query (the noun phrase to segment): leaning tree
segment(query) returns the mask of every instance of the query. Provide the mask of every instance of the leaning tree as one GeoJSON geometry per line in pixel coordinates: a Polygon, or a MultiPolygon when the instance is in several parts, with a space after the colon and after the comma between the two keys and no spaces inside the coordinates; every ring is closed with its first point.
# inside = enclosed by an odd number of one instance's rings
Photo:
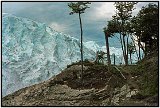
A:
{"type": "Polygon", "coordinates": [[[103,31],[105,35],[106,45],[107,53],[107,57],[108,65],[111,65],[110,55],[109,46],[109,37],[112,37],[113,36],[116,31],[117,33],[117,28],[115,22],[112,20],[108,21],[108,22],[107,26],[103,28],[103,31]]]}

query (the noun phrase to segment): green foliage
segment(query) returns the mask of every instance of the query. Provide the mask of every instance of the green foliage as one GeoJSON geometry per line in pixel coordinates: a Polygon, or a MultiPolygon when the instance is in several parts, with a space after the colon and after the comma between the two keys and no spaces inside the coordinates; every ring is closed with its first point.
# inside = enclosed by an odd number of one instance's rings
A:
{"type": "Polygon", "coordinates": [[[134,5],[138,3],[136,2],[115,2],[115,6],[118,11],[117,15],[117,19],[120,20],[129,20],[129,19],[132,15],[132,10],[134,10],[134,5]]]}
{"type": "Polygon", "coordinates": [[[112,16],[114,21],[118,24],[116,24],[118,30],[115,30],[123,33],[122,34],[124,37],[128,31],[129,34],[130,33],[132,32],[131,29],[132,31],[131,27],[130,20],[132,16],[132,12],[135,8],[134,7],[135,4],[137,4],[137,2],[115,2],[115,6],[117,11],[116,10],[116,15],[112,16]]]}
{"type": "Polygon", "coordinates": [[[154,78],[151,80],[150,81],[147,77],[149,76],[147,76],[143,79],[142,80],[142,84],[140,93],[145,96],[152,96],[158,93],[158,76],[154,76],[156,77],[154,78]]]}
{"type": "Polygon", "coordinates": [[[84,11],[88,8],[89,8],[88,4],[92,4],[89,2],[72,2],[68,4],[69,8],[73,9],[72,10],[70,13],[70,15],[74,14],[75,13],[80,13],[80,14],[84,13],[84,11]]]}
{"type": "Polygon", "coordinates": [[[137,17],[141,27],[143,31],[142,32],[142,41],[147,39],[148,38],[153,38],[151,37],[155,38],[158,38],[158,31],[159,31],[158,27],[159,23],[158,25],[159,20],[158,18],[159,14],[158,9],[158,5],[152,4],[150,4],[142,8],[138,14],[138,15],[137,17]]]}
{"type": "MultiPolygon", "coordinates": [[[[149,48],[147,52],[151,51],[152,50],[154,49],[152,48],[158,48],[158,38],[159,34],[158,36],[159,30],[159,20],[158,15],[159,17],[158,5],[154,4],[148,4],[147,6],[143,7],[142,8],[139,12],[137,16],[132,18],[131,23],[132,21],[132,25],[135,35],[139,36],[139,39],[140,41],[145,43],[147,47],[148,44],[148,48],[149,48]]],[[[146,50],[148,49],[146,48],[145,48],[146,50]]]]}
{"type": "Polygon", "coordinates": [[[142,94],[144,96],[150,96],[154,95],[158,93],[158,75],[149,75],[152,73],[148,73],[148,74],[145,72],[142,73],[144,74],[142,78],[142,79],[139,80],[140,85],[139,83],[140,87],[140,94],[142,94]]]}
{"type": "Polygon", "coordinates": [[[109,20],[111,21],[108,21],[107,27],[104,27],[103,30],[104,33],[108,35],[105,36],[111,37],[114,36],[114,33],[118,33],[118,29],[117,24],[114,20],[109,20]]]}
{"type": "Polygon", "coordinates": [[[124,31],[127,33],[125,34],[129,33],[127,34],[132,34],[133,32],[133,28],[131,24],[131,21],[130,20],[128,21],[124,24],[124,31]]]}
{"type": "Polygon", "coordinates": [[[145,59],[136,66],[132,67],[127,67],[130,69],[132,76],[139,76],[134,80],[136,84],[138,84],[140,92],[141,95],[144,96],[152,96],[158,94],[158,60],[157,58],[159,57],[153,57],[153,56],[150,58],[143,58],[145,59]]]}

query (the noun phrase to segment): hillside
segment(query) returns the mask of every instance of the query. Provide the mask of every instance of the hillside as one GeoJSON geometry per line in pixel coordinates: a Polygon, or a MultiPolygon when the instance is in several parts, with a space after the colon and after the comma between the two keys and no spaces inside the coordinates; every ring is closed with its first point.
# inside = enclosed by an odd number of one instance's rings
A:
{"type": "Polygon", "coordinates": [[[85,69],[84,74],[83,85],[79,78],[80,71],[81,69],[79,63],[75,63],[71,65],[59,74],[44,82],[21,89],[13,93],[2,98],[2,105],[5,106],[111,106],[157,106],[158,104],[158,58],[157,54],[156,54],[144,59],[136,65],[128,66],[111,66],[109,70],[107,66],[94,64],[88,61],[85,61],[85,69]]]}

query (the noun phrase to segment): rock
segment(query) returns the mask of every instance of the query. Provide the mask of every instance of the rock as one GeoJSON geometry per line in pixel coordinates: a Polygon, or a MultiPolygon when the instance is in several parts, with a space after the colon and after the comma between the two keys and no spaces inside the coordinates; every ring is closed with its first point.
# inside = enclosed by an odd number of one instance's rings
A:
{"type": "Polygon", "coordinates": [[[120,99],[120,95],[118,94],[116,95],[112,98],[111,104],[112,103],[115,105],[120,105],[118,104],[120,99]]]}
{"type": "Polygon", "coordinates": [[[135,89],[131,91],[126,95],[127,98],[131,98],[132,96],[137,94],[139,92],[137,91],[139,90],[135,89]]]}
{"type": "Polygon", "coordinates": [[[110,101],[108,97],[107,99],[103,100],[101,105],[104,106],[108,106],[109,105],[109,101],[110,101]]]}
{"type": "Polygon", "coordinates": [[[120,91],[120,95],[126,97],[127,95],[131,90],[129,86],[128,85],[124,85],[121,89],[120,91]]]}

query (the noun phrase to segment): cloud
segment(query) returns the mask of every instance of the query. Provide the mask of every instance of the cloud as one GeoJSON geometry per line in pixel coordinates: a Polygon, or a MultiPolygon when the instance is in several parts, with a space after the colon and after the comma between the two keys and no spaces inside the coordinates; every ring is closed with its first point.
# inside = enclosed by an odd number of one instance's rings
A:
{"type": "Polygon", "coordinates": [[[114,15],[115,7],[114,6],[114,2],[99,2],[97,3],[93,2],[91,8],[93,7],[92,11],[90,11],[89,16],[90,14],[90,18],[92,18],[94,20],[100,20],[109,19],[113,16],[111,15],[114,15]]]}
{"type": "Polygon", "coordinates": [[[67,28],[68,27],[64,24],[62,24],[55,22],[53,22],[49,24],[49,28],[50,27],[57,31],[61,32],[65,32],[67,28]]]}
{"type": "MultiPolygon", "coordinates": [[[[112,17],[115,13],[116,9],[114,3],[116,2],[92,2],[91,9],[88,14],[87,16],[91,16],[89,18],[95,21],[101,20],[101,21],[105,19],[106,20],[108,20],[112,18],[112,17]]],[[[153,3],[158,5],[158,2],[138,2],[135,6],[135,8],[132,13],[133,13],[133,16],[137,14],[142,7],[145,6],[150,3],[153,3]]]]}
{"type": "Polygon", "coordinates": [[[105,3],[99,3],[99,4],[95,9],[95,15],[98,20],[104,19],[108,19],[112,17],[113,14],[114,16],[114,9],[115,11],[114,3],[112,2],[107,2],[105,3]]]}

